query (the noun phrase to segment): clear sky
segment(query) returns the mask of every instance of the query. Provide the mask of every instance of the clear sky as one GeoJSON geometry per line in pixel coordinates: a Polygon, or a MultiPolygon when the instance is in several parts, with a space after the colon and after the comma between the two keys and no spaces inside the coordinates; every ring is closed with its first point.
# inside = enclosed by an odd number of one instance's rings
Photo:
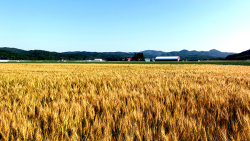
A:
{"type": "Polygon", "coordinates": [[[250,0],[87,0],[0,0],[0,47],[15,47],[21,49],[28,50],[39,49],[58,52],[67,51],[124,51],[128,52],[148,50],[177,51],[184,49],[190,50],[207,51],[211,49],[216,49],[226,52],[241,52],[250,49],[250,0]]]}

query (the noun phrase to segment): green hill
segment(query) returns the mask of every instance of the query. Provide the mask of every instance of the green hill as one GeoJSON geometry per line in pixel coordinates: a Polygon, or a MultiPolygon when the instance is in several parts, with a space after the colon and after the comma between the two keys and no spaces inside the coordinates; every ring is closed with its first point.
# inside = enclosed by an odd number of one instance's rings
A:
{"type": "Polygon", "coordinates": [[[0,50],[13,52],[14,53],[20,54],[24,54],[28,52],[28,51],[20,49],[8,47],[1,47],[0,50]]]}
{"type": "Polygon", "coordinates": [[[239,53],[240,54],[228,55],[226,58],[226,60],[246,60],[250,59],[250,48],[249,50],[239,53]]]}
{"type": "Polygon", "coordinates": [[[77,54],[68,54],[62,53],[52,52],[41,50],[33,50],[27,51],[14,48],[10,48],[4,47],[5,48],[0,48],[0,57],[4,57],[10,60],[58,60],[62,59],[69,60],[81,60],[94,59],[94,57],[85,55],[77,54]]]}

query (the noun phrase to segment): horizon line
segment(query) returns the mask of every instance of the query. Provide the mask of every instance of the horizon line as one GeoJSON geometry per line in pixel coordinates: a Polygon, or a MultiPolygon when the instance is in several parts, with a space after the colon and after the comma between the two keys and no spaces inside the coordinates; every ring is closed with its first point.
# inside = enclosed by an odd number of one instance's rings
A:
{"type": "MultiPolygon", "coordinates": [[[[149,49],[141,51],[132,51],[134,52],[128,51],[78,51],[80,50],[76,51],[55,51],[40,49],[35,49],[27,50],[14,47],[0,47],[1,48],[10,48],[22,50],[27,51],[38,50],[52,52],[62,53],[67,52],[95,52],[102,53],[115,52],[119,52],[130,53],[134,53],[146,51],[159,51],[168,53],[167,51],[157,50],[149,49]]],[[[191,51],[204,52],[208,52],[212,50],[216,50],[222,52],[224,51],[221,51],[217,49],[211,49],[207,51],[201,50],[197,51],[199,50],[195,50],[181,49],[183,50],[175,51],[168,51],[171,52],[179,52],[184,50],[191,51]]],[[[239,53],[241,52],[223,52],[225,53],[239,53]]],[[[244,52],[243,50],[242,52],[244,52]]]]}

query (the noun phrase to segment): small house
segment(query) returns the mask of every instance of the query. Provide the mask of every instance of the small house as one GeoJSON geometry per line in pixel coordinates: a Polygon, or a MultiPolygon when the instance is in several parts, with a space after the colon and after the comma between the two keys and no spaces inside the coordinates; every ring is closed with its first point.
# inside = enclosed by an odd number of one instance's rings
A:
{"type": "Polygon", "coordinates": [[[126,61],[131,61],[131,58],[126,58],[126,61]]]}
{"type": "Polygon", "coordinates": [[[145,58],[145,62],[150,62],[150,58],[145,58]]]}

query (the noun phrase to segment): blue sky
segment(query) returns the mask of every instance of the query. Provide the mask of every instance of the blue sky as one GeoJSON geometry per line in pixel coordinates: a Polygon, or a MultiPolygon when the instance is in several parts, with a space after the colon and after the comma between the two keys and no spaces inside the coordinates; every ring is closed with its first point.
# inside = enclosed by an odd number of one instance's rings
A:
{"type": "Polygon", "coordinates": [[[124,51],[128,52],[148,50],[177,51],[184,49],[190,50],[207,51],[211,49],[216,49],[227,52],[241,52],[250,49],[250,0],[241,0],[237,1],[233,0],[162,0],[93,0],[89,1],[79,0],[36,0],[38,1],[30,0],[2,0],[0,3],[0,47],[14,47],[27,50],[39,49],[58,52],[69,51],[124,51]]]}

